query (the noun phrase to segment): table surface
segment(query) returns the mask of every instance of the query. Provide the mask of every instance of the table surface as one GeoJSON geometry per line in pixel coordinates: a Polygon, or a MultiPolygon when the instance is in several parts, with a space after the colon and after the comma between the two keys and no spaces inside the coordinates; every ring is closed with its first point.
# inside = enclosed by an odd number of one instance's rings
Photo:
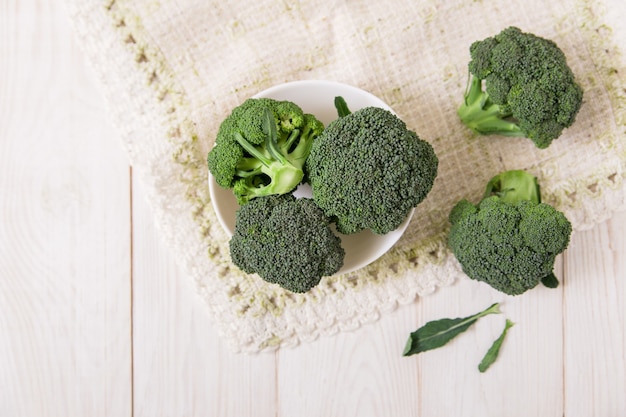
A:
{"type": "Polygon", "coordinates": [[[292,348],[255,355],[234,354],[218,336],[192,287],[159,237],[142,191],[112,126],[96,83],[75,42],[65,10],[59,2],[17,0],[0,2],[0,417],[71,416],[302,416],[535,416],[626,416],[626,285],[626,213],[622,213],[588,231],[575,233],[566,253],[557,259],[556,272],[563,284],[557,289],[538,288],[520,297],[505,297],[467,278],[387,314],[374,324],[292,348]],[[445,347],[408,358],[400,356],[408,334],[430,319],[470,315],[499,300],[505,314],[487,317],[445,347]],[[504,343],[498,360],[484,375],[477,371],[477,363],[501,330],[506,316],[516,323],[504,343]]]}

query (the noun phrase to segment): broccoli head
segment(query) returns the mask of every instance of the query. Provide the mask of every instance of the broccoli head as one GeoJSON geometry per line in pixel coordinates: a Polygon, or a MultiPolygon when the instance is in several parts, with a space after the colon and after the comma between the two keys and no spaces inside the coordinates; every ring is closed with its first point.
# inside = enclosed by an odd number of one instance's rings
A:
{"type": "Polygon", "coordinates": [[[483,199],[476,205],[466,200],[462,200],[455,205],[449,215],[451,227],[448,239],[449,246],[461,265],[464,271],[470,278],[487,283],[497,290],[510,295],[519,295],[543,282],[546,286],[555,287],[559,283],[553,273],[555,258],[567,248],[572,230],[572,226],[565,215],[551,206],[540,201],[540,191],[535,177],[525,171],[515,170],[505,172],[493,178],[487,185],[483,199]]]}
{"type": "Polygon", "coordinates": [[[509,27],[497,35],[474,43],[470,46],[469,79],[463,103],[458,110],[458,114],[463,123],[479,134],[492,134],[530,138],[539,149],[547,148],[554,139],[558,138],[564,129],[572,125],[582,103],[583,93],[566,61],[564,53],[554,42],[529,33],[525,33],[515,27],[509,27]]]}
{"type": "Polygon", "coordinates": [[[251,98],[235,108],[221,124],[217,134],[215,145],[208,154],[207,161],[209,170],[219,186],[232,189],[240,205],[258,196],[287,193],[293,190],[303,181],[304,173],[303,167],[314,139],[324,130],[323,124],[311,114],[305,114],[294,102],[277,100],[266,98],[251,98]]]}
{"type": "Polygon", "coordinates": [[[377,234],[385,234],[400,226],[412,208],[422,201],[432,188],[437,172],[438,160],[431,145],[420,139],[416,133],[408,129],[404,122],[388,110],[375,107],[367,107],[351,113],[342,97],[337,97],[335,103],[340,117],[331,123],[314,143],[305,167],[312,190],[313,199],[336,224],[339,233],[349,234],[368,229],[377,234]]]}
{"type": "Polygon", "coordinates": [[[322,277],[332,275],[342,268],[345,253],[338,236],[331,230],[329,220],[310,198],[296,199],[292,194],[288,194],[264,196],[253,199],[238,209],[234,233],[230,241],[230,252],[233,263],[246,273],[255,273],[268,282],[277,284],[292,292],[303,293],[318,285],[322,277]]]}

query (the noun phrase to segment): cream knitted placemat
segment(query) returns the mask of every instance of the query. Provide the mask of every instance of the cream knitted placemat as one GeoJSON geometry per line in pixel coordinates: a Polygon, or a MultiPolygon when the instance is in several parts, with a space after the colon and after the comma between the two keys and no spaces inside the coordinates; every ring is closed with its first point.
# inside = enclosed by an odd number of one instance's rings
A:
{"type": "Polygon", "coordinates": [[[488,178],[505,169],[527,169],[539,178],[545,201],[565,212],[577,231],[586,228],[625,208],[626,122],[626,69],[618,45],[626,45],[620,23],[626,16],[623,0],[483,1],[464,0],[434,1],[389,0],[384,2],[346,1],[244,0],[231,7],[228,2],[189,0],[65,0],[81,46],[100,81],[113,122],[119,130],[131,162],[146,188],[159,230],[195,286],[217,328],[235,351],[253,352],[285,346],[355,328],[463,276],[445,244],[448,211],[459,198],[478,199],[488,178]],[[275,84],[304,79],[323,79],[343,82],[371,92],[387,102],[408,126],[433,145],[440,161],[438,178],[426,201],[419,206],[405,235],[388,254],[364,269],[345,275],[326,279],[310,293],[296,296],[241,272],[230,263],[227,238],[216,219],[208,194],[206,156],[221,121],[241,101],[275,84]],[[455,115],[466,86],[470,43],[492,35],[511,25],[553,40],[562,48],[586,96],[576,123],[546,150],[537,150],[530,140],[473,136],[455,115]]]}

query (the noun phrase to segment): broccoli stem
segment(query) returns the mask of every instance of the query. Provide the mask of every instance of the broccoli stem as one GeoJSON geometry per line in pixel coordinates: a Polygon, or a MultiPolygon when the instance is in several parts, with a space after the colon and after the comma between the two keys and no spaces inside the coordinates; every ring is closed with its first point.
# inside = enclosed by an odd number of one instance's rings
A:
{"type": "Polygon", "coordinates": [[[493,195],[497,195],[502,200],[508,203],[513,204],[523,200],[527,200],[537,203],[541,203],[540,188],[536,178],[531,174],[522,170],[511,170],[499,174],[493,177],[487,184],[483,198],[486,198],[493,195]]]}
{"type": "Polygon", "coordinates": [[[246,152],[253,157],[257,159],[265,166],[269,166],[272,164],[272,160],[266,156],[253,145],[249,142],[237,131],[234,135],[235,139],[246,152]]]}
{"type": "Polygon", "coordinates": [[[261,168],[263,165],[260,161],[254,158],[243,157],[237,162],[236,167],[236,175],[240,177],[245,177],[255,175],[261,172],[261,168]]]}
{"type": "Polygon", "coordinates": [[[277,137],[277,132],[275,120],[273,114],[270,110],[266,108],[264,113],[263,126],[263,130],[266,135],[266,139],[265,144],[267,149],[274,159],[282,164],[289,164],[285,157],[282,153],[278,146],[277,137]]]}
{"type": "Polygon", "coordinates": [[[275,194],[282,194],[290,191],[302,181],[304,174],[301,167],[295,166],[286,158],[278,145],[276,123],[272,112],[266,108],[263,123],[263,129],[266,134],[265,145],[265,150],[260,150],[249,142],[238,132],[234,134],[236,140],[251,157],[243,159],[237,166],[236,175],[248,181],[241,183],[246,185],[248,193],[253,194],[252,189],[259,191],[264,188],[264,192],[257,195],[263,195],[268,193],[275,194]],[[261,172],[269,177],[269,184],[250,181],[261,172]],[[259,163],[255,164],[255,157],[259,163]]]}
{"type": "Polygon", "coordinates": [[[296,140],[299,138],[300,134],[300,130],[298,129],[294,129],[291,133],[290,135],[281,147],[285,153],[288,153],[291,148],[296,140]]]}
{"type": "Polygon", "coordinates": [[[238,131],[234,135],[235,139],[250,156],[259,160],[264,166],[269,167],[277,162],[283,165],[288,165],[289,163],[279,147],[277,139],[277,130],[273,114],[269,109],[265,109],[263,124],[263,129],[266,136],[265,143],[265,147],[270,155],[268,156],[248,141],[238,131]]]}
{"type": "Polygon", "coordinates": [[[483,134],[495,134],[512,137],[524,137],[525,133],[520,128],[518,124],[513,121],[506,119],[511,116],[510,112],[505,112],[500,105],[494,103],[490,100],[489,96],[482,88],[482,80],[476,77],[470,75],[470,80],[464,97],[464,101],[457,112],[463,123],[476,133],[483,134]]]}

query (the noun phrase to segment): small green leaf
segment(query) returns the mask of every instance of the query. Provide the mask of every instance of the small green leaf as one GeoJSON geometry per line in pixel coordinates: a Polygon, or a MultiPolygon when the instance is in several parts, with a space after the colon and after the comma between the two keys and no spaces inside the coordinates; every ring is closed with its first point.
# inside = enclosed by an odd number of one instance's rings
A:
{"type": "Polygon", "coordinates": [[[451,319],[447,318],[429,322],[420,328],[410,334],[402,355],[407,356],[438,348],[444,345],[461,333],[465,331],[481,317],[490,314],[500,314],[499,303],[495,303],[481,312],[468,317],[451,319]]]}
{"type": "Polygon", "coordinates": [[[334,102],[335,106],[337,110],[338,115],[340,118],[343,117],[350,115],[351,113],[344,98],[340,96],[336,96],[334,102]]]}
{"type": "Polygon", "coordinates": [[[497,358],[502,344],[508,331],[514,324],[514,323],[507,318],[505,326],[501,334],[493,343],[483,358],[478,367],[480,372],[484,372],[494,363],[497,358]]]}
{"type": "Polygon", "coordinates": [[[542,278],[541,281],[543,285],[549,288],[556,288],[559,286],[559,282],[554,273],[552,273],[542,278]]]}

